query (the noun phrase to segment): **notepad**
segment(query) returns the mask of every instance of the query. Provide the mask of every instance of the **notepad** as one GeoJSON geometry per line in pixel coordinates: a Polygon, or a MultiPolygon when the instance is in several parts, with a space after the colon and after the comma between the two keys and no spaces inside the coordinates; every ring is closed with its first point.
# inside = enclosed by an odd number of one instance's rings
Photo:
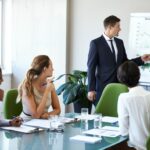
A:
{"type": "Polygon", "coordinates": [[[37,131],[41,131],[43,129],[40,129],[32,127],[22,125],[19,127],[11,127],[13,126],[5,127],[0,127],[3,129],[13,131],[25,133],[32,133],[37,131]]]}
{"type": "Polygon", "coordinates": [[[36,128],[40,128],[49,129],[50,125],[50,121],[45,119],[33,119],[29,121],[22,123],[26,126],[35,127],[36,128]]]}
{"type": "Polygon", "coordinates": [[[71,139],[69,140],[83,141],[81,142],[94,143],[102,141],[101,140],[101,138],[100,137],[96,137],[83,135],[77,135],[69,138],[71,139]]]}
{"type": "Polygon", "coordinates": [[[104,126],[103,128],[99,129],[91,129],[83,132],[83,134],[92,135],[100,136],[111,137],[116,137],[120,135],[119,128],[118,127],[104,126]]]}

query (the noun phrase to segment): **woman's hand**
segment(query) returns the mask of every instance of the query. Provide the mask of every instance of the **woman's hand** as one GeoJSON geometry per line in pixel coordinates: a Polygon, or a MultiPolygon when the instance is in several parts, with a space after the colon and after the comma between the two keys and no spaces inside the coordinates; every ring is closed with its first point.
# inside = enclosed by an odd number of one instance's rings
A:
{"type": "Polygon", "coordinates": [[[53,78],[47,78],[47,84],[46,89],[50,91],[53,91],[51,90],[55,89],[53,82],[53,78]]]}
{"type": "Polygon", "coordinates": [[[143,54],[145,55],[141,56],[141,58],[144,62],[149,61],[150,61],[150,54],[143,54]]]}
{"type": "Polygon", "coordinates": [[[49,118],[49,114],[47,112],[43,114],[42,113],[41,119],[48,119],[49,118]]]}

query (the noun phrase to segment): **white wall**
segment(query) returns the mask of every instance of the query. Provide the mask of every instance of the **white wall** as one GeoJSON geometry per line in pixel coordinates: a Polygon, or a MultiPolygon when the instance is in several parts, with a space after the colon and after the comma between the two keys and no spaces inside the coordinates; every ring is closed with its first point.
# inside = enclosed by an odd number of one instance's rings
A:
{"type": "MultiPolygon", "coordinates": [[[[40,54],[48,54],[51,58],[54,64],[55,72],[56,76],[63,73],[67,70],[69,72],[75,69],[79,69],[86,70],[87,57],[89,49],[89,44],[91,40],[101,35],[103,31],[103,19],[109,15],[116,15],[121,18],[121,22],[122,30],[119,37],[123,39],[125,43],[125,47],[128,49],[129,22],[130,17],[130,13],[137,12],[150,12],[150,0],[125,0],[127,1],[113,0],[114,1],[108,0],[103,1],[101,0],[68,0],[68,10],[66,10],[67,0],[12,0],[12,5],[13,5],[12,12],[13,19],[12,20],[12,36],[10,35],[13,39],[12,46],[13,59],[11,65],[12,63],[12,87],[17,87],[23,78],[25,73],[28,68],[31,61],[35,55],[40,54]],[[67,49],[66,46],[66,24],[65,26],[66,18],[66,11],[68,11],[67,16],[68,16],[67,27],[67,49]],[[58,7],[60,11],[56,11],[58,7]]],[[[5,2],[11,1],[11,0],[5,0],[5,2]]],[[[5,44],[10,47],[7,43],[5,44]]]]}
{"type": "MultiPolygon", "coordinates": [[[[36,55],[43,54],[47,54],[51,59],[53,63],[54,70],[54,74],[56,77],[61,74],[66,72],[66,9],[67,5],[66,0],[12,0],[12,87],[18,87],[19,84],[23,79],[27,70],[30,66],[31,62],[36,55]]],[[[63,104],[61,103],[63,112],[64,111],[63,104]]]]}
{"type": "Polygon", "coordinates": [[[128,0],[124,1],[116,0],[103,0],[105,1],[99,0],[70,0],[69,3],[69,32],[69,43],[68,48],[70,52],[69,61],[69,69],[70,71],[74,69],[81,69],[86,70],[87,68],[86,64],[87,62],[87,57],[89,49],[89,44],[91,40],[101,35],[103,31],[103,22],[104,18],[110,15],[117,15],[121,20],[121,26],[122,30],[119,37],[123,39],[125,44],[126,49],[128,49],[129,24],[130,18],[130,13],[137,12],[150,12],[150,1],[148,0],[128,0]]]}
{"type": "Polygon", "coordinates": [[[0,86],[0,88],[1,88],[5,91],[9,90],[11,87],[11,74],[3,74],[3,80],[4,80],[0,86]]]}

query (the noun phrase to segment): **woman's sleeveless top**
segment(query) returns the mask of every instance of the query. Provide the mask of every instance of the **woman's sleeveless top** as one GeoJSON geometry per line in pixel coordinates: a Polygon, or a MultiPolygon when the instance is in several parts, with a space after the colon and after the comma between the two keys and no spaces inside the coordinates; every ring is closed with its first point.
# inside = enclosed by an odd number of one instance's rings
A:
{"type": "MultiPolygon", "coordinates": [[[[33,90],[34,94],[34,99],[37,106],[37,108],[40,103],[44,94],[39,93],[39,91],[38,90],[34,88],[33,90]]],[[[26,119],[31,118],[31,116],[29,112],[28,113],[28,108],[27,107],[23,102],[23,111],[20,116],[24,118],[28,118],[26,119]]],[[[48,112],[48,110],[51,105],[52,101],[51,97],[51,93],[49,93],[48,96],[44,110],[44,112],[48,112]]]]}

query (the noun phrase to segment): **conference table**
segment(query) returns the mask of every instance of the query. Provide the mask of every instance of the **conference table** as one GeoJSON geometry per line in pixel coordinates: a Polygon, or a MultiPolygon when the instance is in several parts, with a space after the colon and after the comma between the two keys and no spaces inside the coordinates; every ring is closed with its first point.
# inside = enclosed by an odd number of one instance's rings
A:
{"type": "MultiPolygon", "coordinates": [[[[52,132],[48,130],[45,130],[37,132],[27,134],[13,131],[4,130],[0,129],[0,150],[103,150],[111,147],[115,145],[123,142],[127,140],[127,137],[120,136],[114,137],[101,137],[101,140],[98,142],[93,144],[79,141],[70,140],[70,137],[77,135],[82,134],[83,129],[81,121],[65,124],[64,132],[52,132]]],[[[88,129],[92,129],[93,127],[93,121],[91,120],[89,121],[88,122],[88,129]]]]}

